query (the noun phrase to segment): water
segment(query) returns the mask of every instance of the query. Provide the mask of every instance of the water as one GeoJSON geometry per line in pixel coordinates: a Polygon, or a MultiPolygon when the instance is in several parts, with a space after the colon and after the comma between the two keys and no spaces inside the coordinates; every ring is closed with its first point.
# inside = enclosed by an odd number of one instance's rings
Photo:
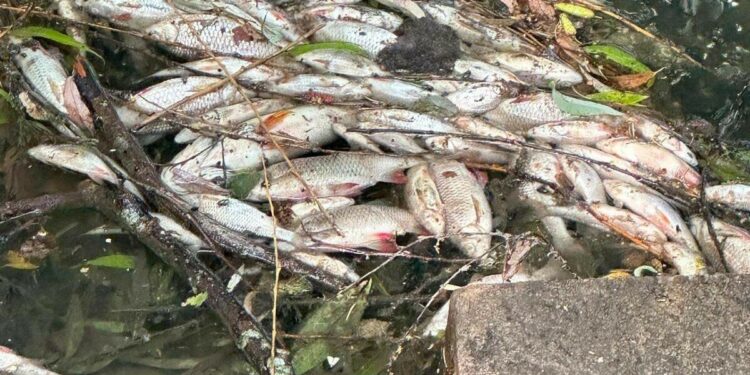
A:
{"type": "MultiPolygon", "coordinates": [[[[200,364],[194,373],[246,373],[249,369],[235,349],[224,328],[206,308],[181,306],[182,302],[193,294],[189,287],[130,236],[121,234],[83,235],[105,221],[92,210],[76,210],[55,215],[42,225],[52,235],[59,234],[57,243],[39,269],[34,271],[0,268],[0,345],[10,346],[24,355],[42,360],[63,373],[116,373],[161,374],[181,373],[200,364]],[[136,266],[127,270],[84,265],[85,261],[116,253],[133,256],[136,266]]],[[[684,61],[663,47],[655,49],[653,41],[623,27],[620,23],[605,18],[581,30],[581,39],[615,43],[629,49],[653,69],[663,68],[651,93],[650,105],[673,119],[686,120],[702,117],[718,127],[726,140],[750,139],[750,90],[748,86],[750,71],[750,1],[688,0],[613,0],[608,2],[642,26],[682,46],[701,66],[684,61]]],[[[35,165],[31,174],[26,164],[9,168],[6,162],[4,185],[20,198],[51,192],[76,189],[77,176],[35,165]]],[[[416,284],[409,277],[428,270],[414,269],[428,267],[419,262],[393,262],[382,274],[400,276],[378,280],[375,288],[398,292],[416,284]]],[[[417,314],[418,307],[375,306],[367,310],[367,316],[399,321],[399,327],[407,327],[417,314]]],[[[282,307],[284,328],[291,331],[310,306],[282,307]]],[[[375,341],[371,344],[355,346],[359,350],[370,350],[381,357],[394,348],[388,341],[375,341]]],[[[411,370],[421,368],[426,357],[406,349],[405,360],[414,362],[411,370]]],[[[121,70],[118,75],[104,78],[110,87],[121,88],[127,77],[121,70]]],[[[268,274],[254,278],[258,283],[256,290],[268,292],[268,274]]],[[[138,63],[122,59],[123,64],[138,63]]],[[[352,356],[358,355],[351,344],[352,356]]],[[[123,56],[114,54],[109,59],[123,56]]]]}

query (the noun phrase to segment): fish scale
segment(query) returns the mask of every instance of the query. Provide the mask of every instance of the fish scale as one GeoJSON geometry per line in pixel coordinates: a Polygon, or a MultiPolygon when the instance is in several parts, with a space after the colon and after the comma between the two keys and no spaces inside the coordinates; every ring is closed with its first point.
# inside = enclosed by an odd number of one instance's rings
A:
{"type": "MultiPolygon", "coordinates": [[[[199,114],[216,107],[236,103],[243,99],[242,95],[238,92],[235,86],[227,84],[218,89],[212,90],[172,108],[176,104],[199,93],[203,93],[208,88],[222,81],[218,78],[208,77],[189,77],[185,79],[175,78],[162,82],[134,94],[131,100],[133,108],[144,113],[155,113],[167,109],[181,112],[185,114],[199,114]]],[[[251,92],[246,92],[251,96],[251,92]]]]}
{"type": "Polygon", "coordinates": [[[396,42],[397,36],[389,31],[375,26],[355,22],[343,21],[331,21],[322,28],[314,33],[312,37],[315,41],[321,42],[328,41],[340,41],[352,43],[357,45],[363,49],[372,57],[377,56],[380,51],[387,46],[396,42]]]}
{"type": "Polygon", "coordinates": [[[507,99],[501,102],[496,108],[484,113],[483,117],[496,126],[512,131],[527,131],[534,126],[546,123],[565,120],[571,118],[572,116],[562,111],[557,105],[552,97],[550,93],[538,93],[540,94],[521,96],[515,98],[507,99]]]}
{"type": "Polygon", "coordinates": [[[36,93],[40,95],[56,109],[63,114],[67,114],[68,112],[64,104],[63,89],[68,76],[59,60],[54,57],[37,43],[30,47],[26,46],[20,47],[19,51],[13,55],[13,59],[25,77],[36,93]]]}

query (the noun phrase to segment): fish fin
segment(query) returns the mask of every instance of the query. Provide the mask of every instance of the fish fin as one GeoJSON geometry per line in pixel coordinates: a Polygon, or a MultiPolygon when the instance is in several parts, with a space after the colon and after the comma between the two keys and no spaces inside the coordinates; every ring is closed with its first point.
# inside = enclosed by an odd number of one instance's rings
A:
{"type": "Polygon", "coordinates": [[[360,184],[354,183],[343,183],[339,184],[331,185],[331,190],[335,196],[351,196],[358,195],[362,189],[360,184]]]}
{"type": "Polygon", "coordinates": [[[370,246],[381,252],[390,253],[394,253],[398,251],[398,247],[395,236],[391,233],[384,232],[386,233],[377,233],[373,234],[373,241],[375,243],[370,246]]]}
{"type": "Polygon", "coordinates": [[[400,170],[394,172],[389,176],[387,178],[384,182],[387,182],[397,184],[406,184],[408,180],[408,179],[404,171],[400,170]]]}

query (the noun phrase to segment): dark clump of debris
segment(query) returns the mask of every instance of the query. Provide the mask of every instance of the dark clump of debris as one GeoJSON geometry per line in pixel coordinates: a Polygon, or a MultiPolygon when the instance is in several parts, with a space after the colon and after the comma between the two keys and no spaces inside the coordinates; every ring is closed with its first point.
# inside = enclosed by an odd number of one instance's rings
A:
{"type": "Polygon", "coordinates": [[[427,17],[414,20],[406,20],[397,31],[399,37],[396,43],[387,47],[380,52],[377,57],[378,62],[388,71],[403,71],[415,73],[442,73],[453,70],[454,62],[460,57],[460,46],[459,39],[454,32],[447,26],[438,24],[427,17]]]}

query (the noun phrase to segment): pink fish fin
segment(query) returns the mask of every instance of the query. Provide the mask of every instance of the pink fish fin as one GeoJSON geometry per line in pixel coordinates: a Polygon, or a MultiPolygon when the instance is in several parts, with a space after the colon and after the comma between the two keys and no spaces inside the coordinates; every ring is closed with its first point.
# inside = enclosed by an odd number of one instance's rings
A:
{"type": "Polygon", "coordinates": [[[486,186],[489,181],[489,179],[488,175],[485,171],[477,169],[471,168],[469,168],[469,170],[475,179],[482,187],[486,186]]]}
{"type": "Polygon", "coordinates": [[[338,184],[332,185],[330,189],[334,196],[355,196],[359,194],[362,189],[360,184],[354,183],[342,183],[338,184]]]}
{"type": "Polygon", "coordinates": [[[396,242],[396,239],[393,233],[383,232],[379,233],[375,233],[371,235],[372,237],[368,247],[372,248],[381,252],[389,253],[393,253],[397,252],[399,248],[396,242]]]}
{"type": "Polygon", "coordinates": [[[384,182],[388,182],[396,184],[406,184],[407,180],[408,180],[406,175],[404,171],[403,170],[399,170],[394,172],[384,180],[384,182]]]}
{"type": "Polygon", "coordinates": [[[63,103],[72,121],[77,124],[83,126],[90,131],[93,132],[93,118],[87,106],[83,101],[72,76],[66,79],[63,90],[63,103]]]}

